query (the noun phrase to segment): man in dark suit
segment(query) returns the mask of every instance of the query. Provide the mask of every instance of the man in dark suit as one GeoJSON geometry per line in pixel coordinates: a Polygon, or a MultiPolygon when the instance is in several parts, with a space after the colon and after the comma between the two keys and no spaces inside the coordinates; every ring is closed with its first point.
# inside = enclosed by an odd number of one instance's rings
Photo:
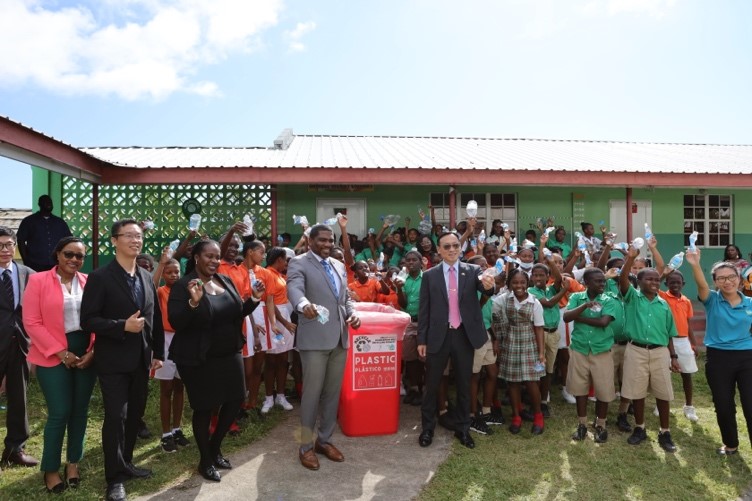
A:
{"type": "Polygon", "coordinates": [[[301,403],[301,430],[299,458],[303,466],[312,470],[319,470],[319,464],[316,452],[323,454],[330,460],[339,462],[344,461],[344,455],[329,441],[335,428],[340,391],[349,344],[348,324],[356,329],[360,326],[360,320],[353,312],[353,306],[347,295],[346,270],[341,262],[329,258],[334,242],[333,233],[329,226],[318,224],[311,228],[309,239],[309,252],[291,259],[288,266],[287,283],[288,300],[299,313],[299,322],[296,332],[296,342],[302,362],[304,387],[301,403]],[[319,322],[317,306],[324,306],[329,311],[329,320],[324,323],[319,322]],[[313,438],[313,431],[319,413],[321,417],[315,444],[313,438]]]}
{"type": "Polygon", "coordinates": [[[37,466],[38,460],[24,453],[24,445],[29,436],[29,428],[26,404],[26,394],[29,377],[29,369],[26,357],[28,353],[29,340],[22,323],[22,299],[29,275],[35,273],[30,268],[14,263],[13,258],[16,247],[16,236],[12,230],[0,225],[0,382],[5,376],[6,380],[7,406],[5,447],[0,462],[3,466],[10,463],[25,466],[37,466]]]}
{"type": "Polygon", "coordinates": [[[50,195],[41,195],[38,200],[39,211],[23,219],[18,229],[17,238],[18,249],[25,265],[36,271],[45,271],[51,269],[57,264],[54,254],[54,250],[58,242],[63,238],[72,235],[66,221],[52,213],[53,203],[50,195]]]}
{"type": "Polygon", "coordinates": [[[487,340],[477,291],[490,295],[494,292],[494,279],[490,276],[482,276],[479,266],[459,262],[461,242],[455,233],[442,233],[438,239],[438,252],[443,261],[424,273],[421,286],[418,320],[418,354],[426,359],[426,371],[425,392],[422,405],[422,431],[419,437],[419,444],[425,448],[432,443],[436,421],[437,397],[442,375],[450,358],[455,376],[457,392],[457,427],[455,435],[465,447],[474,448],[474,442],[469,433],[470,387],[474,350],[482,347],[487,340]]]}
{"type": "Polygon", "coordinates": [[[150,470],[136,467],[132,462],[139,420],[145,410],[149,369],[159,369],[164,359],[164,332],[156,291],[149,273],[136,265],[136,258],[141,251],[143,240],[142,229],[136,220],[126,219],[112,224],[111,240],[116,252],[115,259],[107,265],[94,271],[89,275],[82,299],[81,312],[81,325],[84,330],[94,332],[96,336],[94,349],[96,366],[102,393],[105,414],[102,432],[102,444],[105,458],[106,496],[107,500],[122,500],[126,497],[123,481],[131,478],[151,476],[150,470]]]}

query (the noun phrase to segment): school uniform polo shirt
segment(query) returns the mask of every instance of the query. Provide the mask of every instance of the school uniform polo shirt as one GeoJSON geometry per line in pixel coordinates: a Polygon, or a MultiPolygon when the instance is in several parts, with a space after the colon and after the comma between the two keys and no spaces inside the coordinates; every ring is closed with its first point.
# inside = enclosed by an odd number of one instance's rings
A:
{"type": "Polygon", "coordinates": [[[736,306],[732,307],[719,291],[710,291],[709,295],[703,303],[705,307],[707,322],[704,343],[707,347],[724,350],[747,350],[752,349],[752,335],[750,331],[752,324],[752,298],[747,297],[738,292],[741,302],[736,306]]]}
{"type": "Polygon", "coordinates": [[[625,314],[623,301],[619,289],[618,281],[615,277],[611,279],[607,279],[604,293],[612,297],[616,302],[618,306],[616,313],[618,314],[611,323],[610,326],[613,332],[615,342],[621,342],[628,341],[629,339],[625,331],[625,314]]]}
{"type": "Polygon", "coordinates": [[[420,297],[420,291],[422,280],[422,276],[423,272],[421,271],[417,277],[413,278],[412,275],[408,275],[402,288],[403,291],[407,300],[407,304],[403,311],[407,313],[412,317],[418,316],[420,297]]]}
{"type": "MultiPolygon", "coordinates": [[[[597,327],[575,320],[573,330],[571,334],[570,348],[585,355],[603,353],[609,351],[614,343],[613,332],[610,325],[613,321],[606,327],[597,327]]],[[[588,308],[583,311],[580,316],[587,318],[600,318],[606,316],[615,318],[618,313],[619,306],[614,298],[607,294],[600,294],[593,299],[601,304],[602,308],[600,312],[595,312],[588,308]]],[[[581,305],[590,301],[587,291],[571,294],[567,309],[572,310],[577,308],[581,305]]]]}
{"type": "Polygon", "coordinates": [[[624,296],[624,304],[626,316],[626,333],[632,341],[642,344],[650,344],[664,346],[668,346],[669,338],[678,336],[672,313],[667,302],[657,295],[651,300],[642,293],[630,285],[628,292],[624,296]]]}
{"type": "MultiPolygon", "coordinates": [[[[543,307],[544,329],[554,329],[558,328],[560,321],[560,314],[558,306],[556,305],[552,307],[543,307]]],[[[556,295],[557,291],[553,285],[548,285],[544,290],[537,287],[529,287],[528,292],[539,299],[550,299],[556,295]]]]}
{"type": "Polygon", "coordinates": [[[381,290],[381,283],[375,279],[370,278],[364,283],[362,283],[356,279],[356,280],[348,284],[349,289],[357,294],[360,302],[376,302],[376,301],[381,290]]]}
{"type": "Polygon", "coordinates": [[[660,290],[659,293],[660,297],[666,301],[671,309],[674,319],[678,335],[678,337],[688,337],[689,329],[689,321],[693,316],[693,310],[691,302],[687,297],[682,294],[679,298],[669,292],[660,290]]]}

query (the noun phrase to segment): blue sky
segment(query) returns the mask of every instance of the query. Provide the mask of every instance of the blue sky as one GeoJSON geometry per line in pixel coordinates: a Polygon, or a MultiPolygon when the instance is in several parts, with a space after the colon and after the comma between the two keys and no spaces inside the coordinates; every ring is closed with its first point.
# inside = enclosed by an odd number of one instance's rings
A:
{"type": "MultiPolygon", "coordinates": [[[[269,145],[282,129],[291,126],[296,133],[508,137],[752,144],[752,57],[752,36],[747,25],[752,15],[752,2],[671,0],[393,0],[367,1],[243,0],[0,0],[0,114],[76,146],[146,145],[199,145],[246,146],[269,145]]],[[[18,188],[4,191],[1,207],[31,207],[31,170],[25,165],[0,158],[4,182],[18,188]]]]}

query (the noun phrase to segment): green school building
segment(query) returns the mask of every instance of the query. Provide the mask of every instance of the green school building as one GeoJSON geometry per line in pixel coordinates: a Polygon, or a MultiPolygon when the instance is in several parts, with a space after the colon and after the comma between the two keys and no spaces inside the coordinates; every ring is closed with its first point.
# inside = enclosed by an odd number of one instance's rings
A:
{"type": "MultiPolygon", "coordinates": [[[[724,246],[731,243],[740,247],[746,259],[752,248],[752,200],[752,145],[663,144],[590,141],[424,137],[296,135],[288,128],[266,147],[117,147],[77,148],[6,118],[0,118],[0,154],[33,166],[33,206],[40,194],[52,195],[56,212],[67,220],[73,232],[90,242],[91,256],[86,267],[98,266],[112,258],[108,235],[110,223],[122,217],[153,220],[156,228],[147,234],[144,251],[155,254],[171,240],[185,236],[189,214],[201,212],[205,231],[216,238],[246,213],[256,217],[257,232],[273,237],[287,231],[296,239],[302,230],[293,223],[293,215],[306,215],[310,222],[322,221],[342,211],[348,215],[348,231],[362,236],[371,228],[380,229],[383,215],[394,214],[411,218],[411,227],[418,227],[418,208],[434,207],[437,221],[449,227],[466,217],[464,208],[469,200],[477,201],[479,226],[488,228],[494,218],[504,221],[520,236],[542,218],[566,229],[570,240],[584,220],[598,227],[601,220],[622,242],[643,235],[645,222],[653,229],[665,260],[686,247],[688,234],[697,230],[706,270],[722,256],[724,246]]],[[[696,294],[691,280],[685,292],[691,298],[696,294]]]]}

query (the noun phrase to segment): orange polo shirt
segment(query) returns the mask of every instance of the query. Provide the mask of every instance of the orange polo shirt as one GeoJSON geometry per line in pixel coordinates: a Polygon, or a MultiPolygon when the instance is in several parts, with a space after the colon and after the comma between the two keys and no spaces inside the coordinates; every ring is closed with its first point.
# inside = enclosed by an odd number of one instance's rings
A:
{"type": "Polygon", "coordinates": [[[393,307],[398,310],[400,310],[397,293],[393,290],[390,290],[390,294],[386,295],[379,293],[377,299],[378,303],[386,304],[393,307]]]}
{"type": "MultiPolygon", "coordinates": [[[[576,292],[583,292],[587,288],[573,278],[569,278],[569,288],[562,298],[560,300],[558,305],[560,309],[566,309],[569,299],[569,294],[576,292]]],[[[551,278],[546,285],[552,285],[555,281],[551,278]]]]}
{"type": "Polygon", "coordinates": [[[275,305],[283,305],[287,303],[286,279],[274,268],[266,268],[267,274],[267,280],[265,281],[266,291],[267,295],[272,295],[275,305]]]}
{"type": "Polygon", "coordinates": [[[168,309],[168,300],[171,288],[166,285],[163,285],[157,289],[159,303],[162,314],[163,329],[170,332],[174,332],[174,330],[171,326],[168,320],[167,307],[168,309]]]}
{"type": "Polygon", "coordinates": [[[690,300],[683,294],[678,298],[669,292],[667,291],[659,290],[658,292],[659,296],[667,302],[672,312],[678,335],[678,337],[688,337],[689,329],[689,321],[693,316],[693,308],[690,300]]]}
{"type": "Polygon", "coordinates": [[[251,294],[251,290],[249,277],[247,269],[242,265],[232,264],[222,260],[217,270],[218,273],[223,274],[229,277],[235,286],[242,299],[247,299],[251,294]]]}
{"type": "Polygon", "coordinates": [[[364,285],[357,280],[349,283],[348,288],[357,294],[360,302],[376,302],[381,288],[380,284],[377,280],[369,278],[364,285]]]}

